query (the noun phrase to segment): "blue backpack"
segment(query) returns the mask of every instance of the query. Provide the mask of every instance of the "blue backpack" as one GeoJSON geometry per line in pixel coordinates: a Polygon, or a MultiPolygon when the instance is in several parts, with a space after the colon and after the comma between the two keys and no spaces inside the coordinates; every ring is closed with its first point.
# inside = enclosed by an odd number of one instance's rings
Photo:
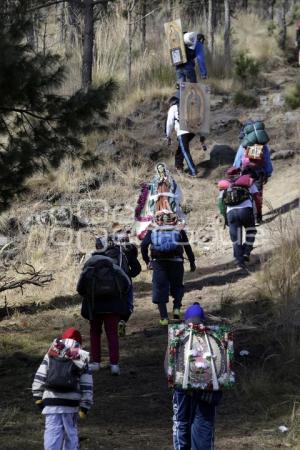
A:
{"type": "Polygon", "coordinates": [[[169,253],[178,249],[178,246],[180,242],[180,232],[177,230],[165,230],[157,229],[152,231],[151,235],[151,239],[152,249],[158,252],[163,253],[169,253]]]}

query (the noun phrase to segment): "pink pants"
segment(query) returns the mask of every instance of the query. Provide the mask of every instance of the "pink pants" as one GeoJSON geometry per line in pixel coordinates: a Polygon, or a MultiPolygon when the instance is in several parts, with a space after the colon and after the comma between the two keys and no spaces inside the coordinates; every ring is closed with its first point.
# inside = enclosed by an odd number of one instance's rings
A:
{"type": "Polygon", "coordinates": [[[107,338],[110,362],[110,364],[118,364],[119,360],[119,351],[118,328],[118,323],[121,317],[117,314],[110,313],[106,314],[100,314],[94,319],[90,321],[90,331],[91,353],[91,360],[94,362],[101,362],[101,340],[102,326],[104,322],[104,327],[107,338]]]}

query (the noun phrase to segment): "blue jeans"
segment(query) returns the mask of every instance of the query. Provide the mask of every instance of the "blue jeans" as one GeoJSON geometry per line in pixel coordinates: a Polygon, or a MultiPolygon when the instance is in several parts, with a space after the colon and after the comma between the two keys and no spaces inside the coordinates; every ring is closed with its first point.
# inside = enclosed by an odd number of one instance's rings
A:
{"type": "Polygon", "coordinates": [[[178,141],[178,148],[175,157],[175,164],[176,168],[183,170],[183,161],[185,160],[187,164],[189,171],[190,174],[194,176],[197,174],[197,171],[191,155],[190,153],[189,146],[190,141],[196,136],[192,133],[187,133],[181,135],[177,137],[178,141]]]}
{"type": "Polygon", "coordinates": [[[126,314],[122,315],[121,314],[121,319],[125,321],[126,322],[128,321],[134,309],[134,300],[133,289],[133,285],[131,285],[131,287],[128,292],[127,297],[127,307],[128,311],[126,314]]]}
{"type": "Polygon", "coordinates": [[[197,81],[196,75],[195,68],[184,68],[180,67],[182,68],[176,68],[176,81],[179,82],[187,82],[196,83],[197,81]]]}
{"type": "Polygon", "coordinates": [[[239,263],[244,264],[244,255],[249,256],[253,248],[253,245],[255,240],[255,236],[257,232],[255,225],[255,220],[253,212],[253,208],[246,207],[248,208],[236,208],[228,212],[227,215],[230,237],[233,244],[233,252],[234,256],[239,263]],[[243,228],[245,228],[245,232],[246,236],[245,242],[243,244],[243,228]]]}
{"type": "Polygon", "coordinates": [[[173,450],[212,450],[214,447],[214,433],[215,411],[215,404],[210,404],[199,399],[200,393],[196,392],[187,393],[187,392],[175,389],[173,395],[173,450]]]}

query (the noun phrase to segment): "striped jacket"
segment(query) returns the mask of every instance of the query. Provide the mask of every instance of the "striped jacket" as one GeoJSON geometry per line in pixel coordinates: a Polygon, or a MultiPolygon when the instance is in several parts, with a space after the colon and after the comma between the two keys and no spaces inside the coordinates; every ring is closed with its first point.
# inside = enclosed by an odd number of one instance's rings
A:
{"type": "MultiPolygon", "coordinates": [[[[36,373],[34,379],[32,386],[32,392],[35,400],[42,399],[43,401],[43,406],[63,406],[80,407],[90,409],[93,403],[93,381],[91,373],[88,368],[89,353],[79,348],[77,343],[71,339],[66,339],[62,341],[65,344],[65,348],[71,348],[77,346],[77,350],[78,356],[73,361],[79,368],[82,372],[79,379],[77,391],[67,392],[58,392],[48,389],[46,385],[49,365],[49,351],[45,356],[36,373]]],[[[56,341],[53,342],[52,347],[54,346],[56,341]]],[[[64,357],[61,354],[60,357],[64,357]]]]}

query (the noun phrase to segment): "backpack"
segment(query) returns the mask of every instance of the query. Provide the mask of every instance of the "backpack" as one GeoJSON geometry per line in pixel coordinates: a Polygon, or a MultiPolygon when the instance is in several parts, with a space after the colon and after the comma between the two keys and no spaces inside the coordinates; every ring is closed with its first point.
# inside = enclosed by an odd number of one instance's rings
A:
{"type": "Polygon", "coordinates": [[[113,263],[117,265],[122,268],[122,269],[128,276],[129,272],[129,266],[126,254],[121,245],[110,245],[102,252],[97,253],[99,254],[109,258],[113,260],[113,263]]]}
{"type": "Polygon", "coordinates": [[[78,391],[78,386],[80,375],[81,374],[80,369],[76,366],[72,360],[65,358],[49,357],[49,363],[46,384],[46,389],[61,392],[67,392],[78,391]]]}
{"type": "Polygon", "coordinates": [[[130,279],[122,267],[116,264],[112,258],[105,256],[97,255],[97,260],[91,265],[87,265],[84,269],[82,276],[85,282],[85,291],[84,296],[88,298],[94,304],[98,297],[106,297],[110,298],[115,297],[120,298],[126,294],[127,294],[131,286],[131,282],[130,279]]]}
{"type": "Polygon", "coordinates": [[[247,200],[251,198],[251,195],[248,189],[244,187],[238,186],[234,186],[234,185],[228,188],[229,189],[224,190],[223,199],[225,205],[230,207],[232,206],[236,206],[247,200]]]}
{"type": "Polygon", "coordinates": [[[151,232],[151,239],[152,249],[160,253],[169,253],[173,252],[177,250],[181,239],[180,232],[177,230],[156,229],[151,232]]]}
{"type": "Polygon", "coordinates": [[[201,324],[189,324],[181,323],[179,324],[173,324],[168,326],[168,349],[167,353],[168,371],[168,385],[173,388],[177,388],[187,390],[206,390],[217,391],[223,388],[231,388],[235,382],[235,376],[232,369],[234,352],[233,349],[233,338],[232,334],[227,326],[211,326],[207,327],[201,324]]]}
{"type": "Polygon", "coordinates": [[[257,121],[245,125],[243,130],[244,134],[244,137],[241,142],[241,145],[246,148],[246,147],[250,147],[255,145],[256,144],[264,145],[268,143],[269,141],[269,137],[265,129],[265,124],[261,121],[257,121]]]}

